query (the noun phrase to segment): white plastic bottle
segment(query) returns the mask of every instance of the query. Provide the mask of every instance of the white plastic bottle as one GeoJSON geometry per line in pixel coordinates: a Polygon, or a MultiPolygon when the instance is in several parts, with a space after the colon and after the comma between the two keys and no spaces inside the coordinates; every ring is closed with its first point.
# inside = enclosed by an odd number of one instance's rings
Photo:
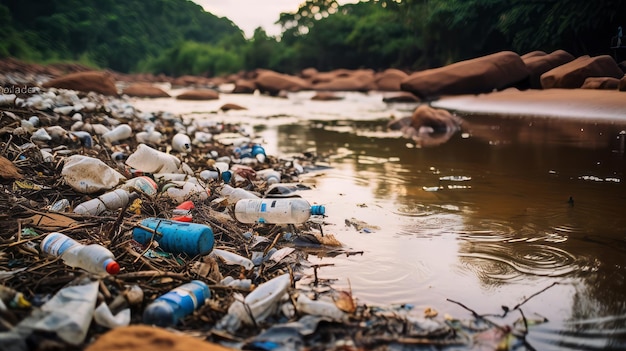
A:
{"type": "Polygon", "coordinates": [[[220,195],[226,198],[229,204],[233,204],[237,203],[240,199],[260,199],[259,197],[251,192],[241,188],[236,188],[226,184],[220,189],[220,195]]]}
{"type": "Polygon", "coordinates": [[[266,181],[268,185],[270,185],[278,183],[281,181],[281,173],[271,168],[267,168],[269,169],[265,169],[257,171],[256,170],[257,179],[261,179],[266,181]]]}
{"type": "Polygon", "coordinates": [[[108,132],[102,134],[102,138],[106,143],[111,143],[129,138],[132,136],[132,128],[127,124],[121,124],[114,128],[108,132]]]}
{"type": "Polygon", "coordinates": [[[179,152],[190,152],[192,146],[190,138],[188,135],[181,133],[177,133],[172,139],[172,149],[179,152]]]}
{"type": "Polygon", "coordinates": [[[40,244],[42,251],[50,255],[60,257],[69,266],[83,269],[94,274],[118,274],[120,269],[119,264],[115,261],[113,253],[106,248],[98,244],[84,245],[61,233],[54,232],[47,235],[40,244]]]}
{"type": "Polygon", "coordinates": [[[271,198],[269,199],[242,199],[237,202],[235,206],[234,215],[237,220],[242,223],[258,223],[285,224],[291,224],[304,223],[309,219],[311,215],[324,215],[325,209],[323,205],[310,205],[308,201],[302,198],[271,198]]]}
{"type": "Polygon", "coordinates": [[[107,210],[116,210],[125,206],[129,202],[131,195],[126,189],[117,189],[106,193],[96,198],[82,203],[75,207],[74,212],[78,214],[98,215],[107,210]]]}

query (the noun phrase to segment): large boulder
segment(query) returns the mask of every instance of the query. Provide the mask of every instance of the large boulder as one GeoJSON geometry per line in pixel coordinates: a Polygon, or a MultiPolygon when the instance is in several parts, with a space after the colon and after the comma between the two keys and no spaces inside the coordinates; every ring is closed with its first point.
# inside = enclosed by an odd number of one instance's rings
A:
{"type": "Polygon", "coordinates": [[[383,91],[401,91],[401,82],[408,77],[408,74],[400,70],[396,69],[390,68],[376,75],[374,81],[377,86],[377,89],[383,91]]]}
{"type": "Polygon", "coordinates": [[[401,92],[403,91],[395,93],[389,95],[385,95],[383,98],[383,102],[388,103],[415,103],[420,101],[420,99],[411,93],[409,92],[401,92]]]}
{"type": "Polygon", "coordinates": [[[521,55],[521,59],[524,61],[526,61],[526,60],[534,57],[543,56],[547,55],[547,53],[543,51],[537,50],[536,51],[532,51],[527,53],[523,55],[521,55]]]}
{"type": "Polygon", "coordinates": [[[621,91],[626,91],[626,74],[620,81],[618,85],[618,90],[621,91]]]}
{"type": "Polygon", "coordinates": [[[87,71],[68,74],[48,81],[41,85],[45,88],[53,87],[84,92],[94,92],[111,96],[117,96],[118,94],[114,79],[110,73],[101,71],[87,71]]]}
{"type": "Polygon", "coordinates": [[[197,89],[193,90],[187,90],[183,92],[176,97],[179,100],[212,100],[219,99],[219,94],[217,91],[210,89],[197,89]]]}
{"type": "Polygon", "coordinates": [[[123,94],[133,97],[149,98],[153,98],[170,97],[168,93],[161,89],[149,83],[136,83],[130,85],[123,90],[123,94]]]}
{"type": "Polygon", "coordinates": [[[616,78],[608,77],[587,77],[581,87],[583,89],[590,89],[611,90],[617,90],[620,84],[620,80],[616,78]]]}
{"type": "Polygon", "coordinates": [[[494,54],[459,62],[443,67],[421,71],[412,74],[401,82],[402,90],[409,91],[423,99],[430,99],[445,95],[476,94],[489,92],[506,88],[528,77],[528,72],[524,63],[518,54],[510,51],[502,51],[494,54]]]}
{"type": "Polygon", "coordinates": [[[541,83],[543,89],[559,88],[570,89],[580,88],[583,84],[586,78],[591,77],[610,77],[618,79],[622,78],[624,74],[612,57],[608,55],[603,55],[592,57],[586,55],[577,58],[570,62],[555,68],[543,74],[540,79],[541,83]]]}
{"type": "Polygon", "coordinates": [[[398,130],[402,131],[404,137],[411,139],[419,146],[435,146],[447,142],[460,128],[461,120],[446,110],[433,108],[427,105],[420,105],[414,112],[412,116],[390,121],[387,126],[389,130],[398,130]]]}
{"type": "Polygon", "coordinates": [[[268,93],[275,96],[281,91],[287,91],[292,92],[310,89],[310,84],[302,78],[290,75],[278,73],[279,72],[269,71],[265,70],[258,75],[255,81],[256,85],[262,93],[268,93]]]}
{"type": "Polygon", "coordinates": [[[541,75],[557,67],[565,64],[574,60],[576,58],[569,53],[563,50],[557,50],[549,54],[526,56],[530,54],[522,56],[522,58],[529,72],[528,83],[528,87],[534,89],[542,89],[541,80],[541,75]]]}
{"type": "Polygon", "coordinates": [[[313,85],[313,89],[319,91],[357,91],[364,92],[377,89],[377,87],[374,81],[374,72],[370,70],[357,70],[346,76],[342,74],[329,81],[317,83],[313,85]]]}

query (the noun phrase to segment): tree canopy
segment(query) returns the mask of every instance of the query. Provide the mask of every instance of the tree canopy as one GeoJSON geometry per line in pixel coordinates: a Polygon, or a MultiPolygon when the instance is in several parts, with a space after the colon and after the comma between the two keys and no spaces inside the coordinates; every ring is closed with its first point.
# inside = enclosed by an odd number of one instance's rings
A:
{"type": "Polygon", "coordinates": [[[363,0],[359,3],[340,5],[334,0],[305,0],[295,12],[283,13],[276,19],[283,29],[281,36],[272,37],[259,27],[251,38],[246,40],[241,30],[229,20],[212,15],[193,2],[185,0],[122,1],[118,0],[0,0],[0,26],[3,36],[0,46],[0,57],[11,56],[37,61],[72,60],[125,72],[144,71],[173,75],[192,74],[217,75],[258,68],[265,68],[293,74],[306,67],[328,70],[339,68],[369,68],[380,70],[391,67],[408,70],[415,70],[434,67],[503,50],[511,50],[521,54],[536,50],[551,51],[562,48],[576,56],[609,54],[610,40],[625,23],[626,0],[363,0]]]}

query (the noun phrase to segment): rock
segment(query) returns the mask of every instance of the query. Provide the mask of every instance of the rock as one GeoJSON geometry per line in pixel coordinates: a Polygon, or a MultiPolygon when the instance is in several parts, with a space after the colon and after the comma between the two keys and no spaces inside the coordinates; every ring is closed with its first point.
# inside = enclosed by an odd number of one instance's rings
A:
{"type": "Polygon", "coordinates": [[[326,82],[317,83],[313,85],[313,90],[324,91],[359,91],[364,92],[377,89],[377,87],[374,81],[374,73],[370,70],[357,70],[346,76],[343,73],[330,81],[326,82]]]}
{"type": "Polygon", "coordinates": [[[87,92],[91,91],[105,95],[114,96],[118,95],[117,89],[114,81],[110,73],[101,71],[90,71],[86,72],[80,72],[68,74],[48,81],[41,85],[45,88],[53,87],[58,88],[87,92]]]}
{"type": "Polygon", "coordinates": [[[247,110],[247,108],[241,106],[233,103],[226,103],[220,107],[220,110],[224,111],[233,110],[247,110]]]}
{"type": "Polygon", "coordinates": [[[427,105],[420,105],[414,112],[411,117],[411,121],[410,125],[417,130],[421,128],[427,128],[432,129],[432,132],[437,133],[444,133],[452,129],[456,129],[459,124],[459,120],[446,110],[433,108],[427,105]]]}
{"type": "Polygon", "coordinates": [[[381,73],[377,74],[374,80],[377,86],[377,89],[383,91],[401,91],[401,82],[408,77],[408,74],[400,70],[391,68],[387,69],[381,73]]]}
{"type": "Polygon", "coordinates": [[[563,50],[557,50],[549,54],[531,56],[526,58],[522,57],[523,60],[529,72],[528,83],[528,87],[535,89],[541,89],[542,87],[540,79],[542,74],[567,63],[572,61],[576,58],[569,53],[563,50]]]}
{"type": "Polygon", "coordinates": [[[311,100],[320,101],[328,101],[341,100],[344,98],[343,97],[336,95],[331,92],[317,92],[311,99],[311,100]]]}
{"type": "Polygon", "coordinates": [[[476,94],[489,92],[506,88],[528,77],[528,72],[524,63],[518,54],[510,51],[504,51],[498,53],[456,63],[446,66],[414,73],[402,81],[401,86],[402,90],[409,91],[423,99],[432,99],[443,95],[476,94]]]}
{"type": "Polygon", "coordinates": [[[318,70],[315,68],[310,67],[302,70],[300,76],[304,78],[311,78],[319,74],[318,70]]]}
{"type": "Polygon", "coordinates": [[[521,56],[521,59],[524,61],[531,58],[536,57],[544,56],[548,54],[547,53],[543,51],[538,50],[536,51],[529,52],[521,56]]]}
{"type": "Polygon", "coordinates": [[[310,84],[303,79],[298,77],[271,71],[264,70],[256,77],[256,85],[262,93],[268,93],[271,95],[276,96],[281,91],[286,91],[293,92],[310,89],[310,84]]]}
{"type": "Polygon", "coordinates": [[[171,97],[168,93],[161,89],[149,83],[134,83],[123,89],[123,94],[133,97],[148,98],[152,98],[171,97]]]}
{"type": "Polygon", "coordinates": [[[592,57],[586,55],[578,58],[570,62],[555,68],[543,74],[540,79],[543,89],[559,88],[570,89],[580,88],[583,84],[586,78],[591,77],[610,77],[618,79],[622,78],[624,74],[610,55],[603,55],[592,57]]]}
{"type": "Polygon", "coordinates": [[[219,94],[217,91],[210,89],[198,89],[196,90],[188,90],[183,92],[176,97],[176,99],[181,100],[212,100],[219,99],[219,94]]]}
{"type": "Polygon", "coordinates": [[[200,87],[213,86],[212,81],[208,78],[199,76],[185,75],[175,78],[172,82],[172,86],[181,87],[186,87],[193,86],[200,87]]]}
{"type": "Polygon", "coordinates": [[[388,103],[407,103],[418,102],[421,100],[410,92],[399,92],[392,95],[384,96],[383,98],[383,102],[388,103]]]}
{"type": "Polygon", "coordinates": [[[95,342],[85,348],[85,351],[108,351],[112,350],[121,351],[134,351],[139,350],[162,351],[224,351],[233,350],[222,346],[208,342],[180,333],[174,333],[162,328],[139,325],[131,325],[131,326],[116,328],[98,337],[95,342]]]}
{"type": "Polygon", "coordinates": [[[314,84],[325,82],[329,82],[337,78],[344,77],[348,77],[352,75],[353,71],[346,69],[337,69],[332,71],[326,72],[320,72],[310,78],[311,82],[314,84]]]}
{"type": "Polygon", "coordinates": [[[614,90],[618,89],[620,83],[620,79],[608,77],[587,77],[581,87],[583,89],[591,89],[610,90],[614,90]]]}
{"type": "Polygon", "coordinates": [[[239,94],[250,94],[254,93],[257,88],[256,83],[253,81],[245,79],[237,79],[235,82],[235,86],[232,92],[232,93],[239,94]]]}
{"type": "Polygon", "coordinates": [[[626,74],[620,81],[618,86],[618,90],[621,91],[626,91],[626,74]]]}

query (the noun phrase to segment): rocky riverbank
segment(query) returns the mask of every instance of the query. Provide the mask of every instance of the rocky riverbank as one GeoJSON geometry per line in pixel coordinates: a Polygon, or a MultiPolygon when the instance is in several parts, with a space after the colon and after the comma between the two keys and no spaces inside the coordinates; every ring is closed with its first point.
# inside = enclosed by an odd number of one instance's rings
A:
{"type": "MultiPolygon", "coordinates": [[[[262,70],[220,80],[202,77],[167,78],[144,75],[129,76],[77,66],[35,67],[12,61],[11,71],[2,70],[3,95],[0,101],[0,216],[3,226],[0,242],[1,321],[0,344],[11,345],[11,350],[90,349],[176,349],[233,347],[247,349],[386,349],[389,344],[494,349],[503,344],[524,343],[526,323],[496,324],[476,315],[470,321],[442,315],[431,309],[417,311],[410,306],[366,306],[348,291],[335,291],[331,281],[318,280],[316,272],[324,267],[308,264],[306,255],[360,254],[343,247],[324,226],[323,216],[294,226],[239,223],[233,215],[233,205],[223,191],[226,184],[258,196],[281,198],[300,195],[305,189],[297,183],[301,173],[315,171],[321,157],[307,152],[284,160],[272,155],[251,158],[252,146],[260,142],[242,125],[185,120],[169,112],[145,113],[134,108],[129,96],[159,97],[159,84],[183,84],[194,99],[219,99],[221,94],[236,93],[242,86],[276,95],[299,89],[313,89],[334,100],[334,91],[353,90],[360,91],[385,90],[399,97],[428,100],[431,105],[452,111],[479,112],[497,105],[493,112],[538,115],[564,108],[581,112],[590,106],[589,117],[599,116],[603,105],[617,119],[624,110],[622,91],[553,88],[544,90],[504,89],[526,75],[515,54],[506,53],[429,72],[407,73],[388,69],[388,79],[370,71],[317,72],[311,68],[297,77],[262,70]],[[147,245],[136,241],[132,231],[149,218],[191,220],[212,228],[216,248],[233,255],[169,253],[152,241],[147,245]],[[50,232],[62,232],[84,243],[97,243],[110,250],[122,269],[118,275],[93,276],[43,252],[39,244],[50,232]],[[147,325],[142,316],[146,307],[158,297],[193,279],[208,285],[212,295],[168,330],[147,325]],[[95,214],[76,213],[78,206],[116,188],[135,194],[127,203],[95,214]],[[145,147],[168,160],[167,168],[140,169],[130,159],[145,147]],[[431,78],[450,76],[448,83],[427,91],[407,85],[417,77],[431,78]],[[84,171],[70,176],[70,159],[97,163],[98,173],[84,171]],[[494,80],[458,77],[458,72],[474,72],[482,69],[494,80]],[[66,288],[88,286],[89,296],[74,297],[66,288]],[[265,171],[279,172],[279,182],[272,188],[265,171]],[[521,71],[502,76],[504,62],[521,71]],[[103,187],[87,191],[83,184],[95,181],[103,187]],[[181,134],[190,137],[188,145],[173,142],[181,134]],[[179,208],[184,199],[193,201],[193,208],[179,208]],[[73,309],[82,303],[87,309],[73,309]]],[[[412,137],[448,133],[459,123],[454,114],[422,104],[401,128],[414,128],[412,137]]],[[[584,61],[593,66],[614,67],[605,59],[584,61]]],[[[153,158],[135,156],[146,162],[153,158]]]]}

